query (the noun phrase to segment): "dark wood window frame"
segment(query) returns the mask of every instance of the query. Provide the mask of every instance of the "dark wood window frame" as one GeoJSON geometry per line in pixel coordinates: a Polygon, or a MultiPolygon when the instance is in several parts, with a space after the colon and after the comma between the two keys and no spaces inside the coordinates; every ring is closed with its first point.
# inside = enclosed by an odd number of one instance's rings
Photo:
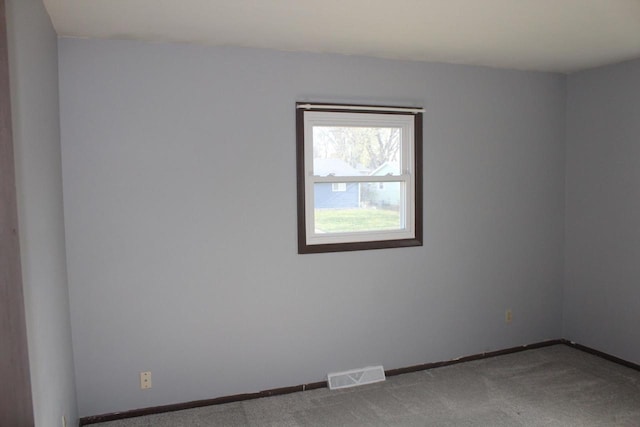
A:
{"type": "Polygon", "coordinates": [[[422,150],[423,132],[422,127],[423,115],[420,108],[410,107],[389,107],[366,105],[338,104],[322,104],[298,102],[296,106],[296,139],[297,149],[296,153],[297,169],[297,208],[298,230],[298,254],[352,251],[391,248],[423,246],[423,189],[422,150]],[[413,237],[391,240],[357,241],[342,243],[308,244],[307,237],[306,192],[305,167],[305,115],[306,111],[317,111],[337,113],[344,112],[371,114],[397,114],[406,115],[410,114],[414,116],[414,129],[412,165],[412,173],[414,181],[413,208],[414,212],[413,237]]]}

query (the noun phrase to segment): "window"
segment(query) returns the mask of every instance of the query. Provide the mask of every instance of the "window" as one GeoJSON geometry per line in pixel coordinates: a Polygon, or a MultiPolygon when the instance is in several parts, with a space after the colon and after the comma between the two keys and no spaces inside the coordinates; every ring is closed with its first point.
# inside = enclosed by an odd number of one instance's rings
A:
{"type": "Polygon", "coordinates": [[[314,104],[297,103],[297,110],[298,248],[299,253],[329,252],[414,246],[422,246],[422,108],[412,108],[314,104]]]}
{"type": "Polygon", "coordinates": [[[335,192],[345,192],[347,188],[346,183],[332,183],[332,191],[335,192]]]}

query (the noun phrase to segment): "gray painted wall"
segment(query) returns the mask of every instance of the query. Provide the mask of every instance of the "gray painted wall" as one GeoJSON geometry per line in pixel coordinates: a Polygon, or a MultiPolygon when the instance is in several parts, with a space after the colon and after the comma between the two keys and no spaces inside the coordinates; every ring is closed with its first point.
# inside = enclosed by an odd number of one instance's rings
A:
{"type": "Polygon", "coordinates": [[[11,89],[20,238],[31,377],[36,426],[60,426],[63,414],[72,425],[76,424],[77,415],[72,352],[64,234],[58,96],[57,38],[41,0],[8,0],[7,7],[11,89]]]}
{"type": "Polygon", "coordinates": [[[640,363],[640,330],[637,325],[640,308],[640,150],[640,59],[616,65],[573,74],[568,79],[567,108],[566,253],[566,274],[564,296],[564,337],[636,363],[640,363]]]}
{"type": "Polygon", "coordinates": [[[328,372],[377,364],[392,369],[560,337],[563,275],[565,78],[561,75],[342,56],[121,41],[61,39],[59,43],[63,177],[71,311],[79,411],[83,416],[247,392],[323,380],[328,372]],[[294,103],[302,100],[426,106],[424,150],[425,247],[331,254],[297,255],[296,238],[294,103]],[[153,389],[139,391],[138,373],[146,369],[153,372],[153,389]],[[504,324],[504,309],[513,308],[513,324],[504,324]]]}

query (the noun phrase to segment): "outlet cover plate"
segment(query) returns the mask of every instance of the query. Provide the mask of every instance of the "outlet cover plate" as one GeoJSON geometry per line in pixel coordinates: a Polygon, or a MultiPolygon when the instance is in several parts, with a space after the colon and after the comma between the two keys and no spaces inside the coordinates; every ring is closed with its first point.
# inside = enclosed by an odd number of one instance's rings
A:
{"type": "Polygon", "coordinates": [[[143,389],[150,389],[152,386],[151,376],[151,372],[149,371],[145,371],[140,373],[140,388],[143,389]]]}

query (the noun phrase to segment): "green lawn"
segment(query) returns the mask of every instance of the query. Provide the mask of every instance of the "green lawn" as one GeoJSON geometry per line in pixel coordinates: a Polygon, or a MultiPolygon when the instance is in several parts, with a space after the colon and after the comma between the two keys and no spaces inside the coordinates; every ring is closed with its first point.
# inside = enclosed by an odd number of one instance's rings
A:
{"type": "Polygon", "coordinates": [[[400,216],[398,211],[366,208],[356,208],[352,209],[315,209],[315,226],[316,230],[328,233],[343,232],[366,231],[389,230],[396,230],[400,228],[400,216]]]}

